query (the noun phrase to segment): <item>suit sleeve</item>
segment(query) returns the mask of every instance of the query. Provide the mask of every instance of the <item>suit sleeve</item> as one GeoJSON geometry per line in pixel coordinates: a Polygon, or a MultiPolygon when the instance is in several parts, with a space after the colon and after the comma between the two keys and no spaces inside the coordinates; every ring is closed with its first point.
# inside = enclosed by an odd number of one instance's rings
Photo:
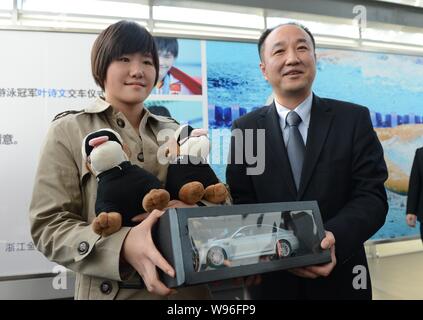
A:
{"type": "Polygon", "coordinates": [[[49,260],[62,265],[78,273],[115,280],[122,280],[120,265],[120,253],[123,242],[130,228],[124,227],[109,237],[102,237],[94,233],[83,210],[84,197],[78,167],[68,137],[60,126],[60,121],[53,123],[47,135],[40,157],[35,179],[32,200],[30,206],[30,220],[31,234],[36,246],[49,260]]]}
{"type": "Polygon", "coordinates": [[[244,158],[244,131],[237,127],[237,121],[234,121],[232,128],[232,132],[230,150],[226,172],[226,179],[232,199],[234,204],[241,204],[256,203],[257,201],[251,177],[247,173],[247,169],[246,162],[244,158]]]}
{"type": "Polygon", "coordinates": [[[416,151],[411,171],[409,181],[406,213],[417,214],[418,212],[418,207],[419,199],[421,191],[421,176],[419,162],[419,150],[416,151]]]}
{"type": "Polygon", "coordinates": [[[352,156],[352,182],[350,195],[350,199],[337,215],[325,223],[325,228],[333,233],[336,241],[335,245],[338,258],[341,264],[346,262],[362,245],[367,240],[381,228],[385,221],[388,209],[386,190],[385,191],[384,184],[388,176],[387,169],[384,159],[382,147],[372,126],[368,109],[366,108],[360,110],[356,123],[353,135],[352,156]]]}

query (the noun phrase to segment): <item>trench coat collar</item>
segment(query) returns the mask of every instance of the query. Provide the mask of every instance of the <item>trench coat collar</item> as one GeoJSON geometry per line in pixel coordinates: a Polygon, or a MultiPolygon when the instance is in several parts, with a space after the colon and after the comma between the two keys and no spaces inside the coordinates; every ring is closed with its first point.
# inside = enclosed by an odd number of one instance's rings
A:
{"type": "MultiPolygon", "coordinates": [[[[113,109],[112,105],[105,100],[104,97],[97,97],[93,103],[83,110],[87,113],[94,113],[109,112],[113,115],[115,115],[119,113],[120,112],[114,109],[113,109]]],[[[146,117],[148,122],[151,119],[161,122],[173,122],[174,120],[163,116],[159,116],[152,113],[145,107],[144,108],[145,112],[144,117],[146,117]]]]}

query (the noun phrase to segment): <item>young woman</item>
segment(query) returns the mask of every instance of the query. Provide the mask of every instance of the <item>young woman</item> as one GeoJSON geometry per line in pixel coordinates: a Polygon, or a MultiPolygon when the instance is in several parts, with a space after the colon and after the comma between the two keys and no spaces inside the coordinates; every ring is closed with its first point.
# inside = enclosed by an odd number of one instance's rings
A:
{"type": "Polygon", "coordinates": [[[95,217],[95,204],[97,185],[96,179],[87,169],[81,153],[81,142],[88,133],[106,127],[117,131],[130,149],[130,161],[153,173],[163,182],[167,172],[167,166],[158,163],[157,152],[162,143],[156,139],[161,129],[178,129],[178,124],[171,119],[153,115],[143,105],[157,81],[159,72],[159,63],[155,43],[148,31],[134,22],[121,21],[110,26],[100,34],[93,45],[91,57],[92,73],[96,82],[104,90],[104,96],[80,112],[66,113],[57,116],[50,128],[43,148],[36,176],[30,211],[31,232],[38,249],[49,259],[76,272],[75,299],[152,299],[161,298],[204,299],[210,297],[206,285],[175,290],[168,289],[158,278],[157,267],[173,277],[174,270],[154,246],[151,234],[151,228],[163,212],[154,210],[143,222],[132,228],[126,227],[107,237],[102,237],[93,232],[90,223],[95,217]],[[146,289],[129,289],[120,284],[137,281],[137,274],[141,275],[146,289]]]}

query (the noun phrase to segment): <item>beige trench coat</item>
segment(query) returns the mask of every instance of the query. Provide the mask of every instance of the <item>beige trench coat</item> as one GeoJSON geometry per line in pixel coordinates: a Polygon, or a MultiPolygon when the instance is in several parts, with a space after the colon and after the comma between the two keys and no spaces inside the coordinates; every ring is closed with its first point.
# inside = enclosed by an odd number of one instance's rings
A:
{"type": "MultiPolygon", "coordinates": [[[[152,114],[146,110],[137,133],[123,114],[113,109],[107,102],[98,98],[92,105],[79,113],[66,115],[54,121],[49,130],[40,156],[30,208],[30,218],[31,232],[35,245],[47,258],[76,272],[75,299],[160,299],[144,289],[127,289],[119,288],[118,281],[128,280],[121,277],[129,277],[132,281],[136,275],[135,271],[125,272],[119,269],[119,260],[122,244],[130,228],[124,227],[116,233],[108,237],[102,237],[94,233],[90,225],[95,216],[95,206],[97,182],[94,176],[87,170],[81,154],[81,144],[84,137],[90,132],[107,127],[118,132],[131,151],[130,161],[144,168],[156,176],[164,183],[168,166],[159,164],[157,157],[157,151],[164,142],[157,142],[157,133],[163,129],[175,129],[179,126],[174,120],[152,114]]],[[[207,285],[178,289],[178,294],[170,297],[177,299],[201,299],[210,298],[207,285]]]]}

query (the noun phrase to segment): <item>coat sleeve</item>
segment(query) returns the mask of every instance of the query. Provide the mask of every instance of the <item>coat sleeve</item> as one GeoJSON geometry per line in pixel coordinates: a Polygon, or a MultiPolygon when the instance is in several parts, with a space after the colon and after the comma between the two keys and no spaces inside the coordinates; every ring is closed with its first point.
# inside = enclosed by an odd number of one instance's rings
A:
{"type": "Polygon", "coordinates": [[[385,221],[388,209],[387,197],[384,183],[388,177],[387,168],[384,159],[382,147],[372,126],[369,112],[367,108],[360,109],[359,113],[355,121],[355,128],[353,136],[352,152],[351,185],[350,199],[337,215],[325,223],[325,229],[333,233],[336,241],[335,246],[337,255],[340,263],[346,262],[357,250],[367,240],[382,227],[385,221]]]}
{"type": "Polygon", "coordinates": [[[232,199],[234,204],[241,204],[256,203],[257,201],[254,188],[251,177],[247,173],[247,168],[243,153],[244,151],[244,144],[243,131],[238,126],[236,120],[232,126],[232,132],[230,150],[226,172],[226,179],[232,199]]]}
{"type": "Polygon", "coordinates": [[[50,260],[81,274],[121,281],[122,277],[126,278],[125,271],[131,274],[132,270],[120,270],[120,253],[123,242],[130,228],[123,228],[113,235],[106,237],[102,237],[94,233],[87,219],[88,212],[83,212],[84,197],[77,163],[80,159],[75,159],[69,139],[62,127],[63,121],[58,121],[52,123],[46,138],[40,155],[38,168],[36,173],[30,209],[30,224],[32,237],[37,248],[50,260]]]}
{"type": "Polygon", "coordinates": [[[421,177],[419,161],[419,150],[416,150],[409,179],[409,183],[407,201],[407,206],[406,213],[414,214],[417,215],[418,211],[418,207],[419,199],[421,191],[421,177]]]}

